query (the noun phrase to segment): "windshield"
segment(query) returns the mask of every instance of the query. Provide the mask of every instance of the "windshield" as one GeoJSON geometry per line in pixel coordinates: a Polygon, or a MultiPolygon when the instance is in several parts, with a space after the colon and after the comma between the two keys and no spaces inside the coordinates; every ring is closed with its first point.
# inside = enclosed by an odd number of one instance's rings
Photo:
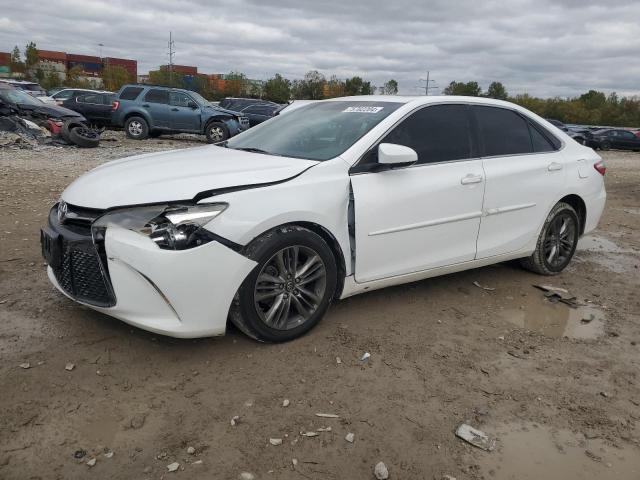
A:
{"type": "Polygon", "coordinates": [[[275,117],[229,140],[225,145],[230,148],[248,150],[277,155],[323,161],[341,155],[358,140],[390,114],[400,107],[403,103],[367,101],[324,101],[307,105],[285,115],[275,117]]]}
{"type": "Polygon", "coordinates": [[[22,90],[14,89],[0,89],[0,96],[5,102],[15,104],[21,105],[25,105],[42,106],[43,102],[35,98],[22,90]]]}
{"type": "Polygon", "coordinates": [[[209,103],[206,99],[196,92],[190,91],[189,90],[189,94],[199,105],[200,106],[204,106],[208,104],[209,103]]]}

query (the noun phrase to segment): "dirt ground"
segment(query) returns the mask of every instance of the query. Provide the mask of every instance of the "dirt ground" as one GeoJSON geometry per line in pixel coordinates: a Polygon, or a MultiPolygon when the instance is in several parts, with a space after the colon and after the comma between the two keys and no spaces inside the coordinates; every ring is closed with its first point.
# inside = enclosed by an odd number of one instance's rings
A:
{"type": "Polygon", "coordinates": [[[640,153],[606,152],[608,203],[598,231],[583,240],[571,266],[557,278],[542,278],[520,269],[515,263],[502,264],[357,296],[334,305],[320,325],[304,338],[282,345],[257,344],[231,329],[225,337],[194,340],[177,340],[147,333],[69,301],[49,284],[39,249],[39,229],[64,187],[78,175],[107,160],[143,152],[200,145],[199,139],[184,137],[133,142],[114,134],[97,150],[51,147],[34,150],[0,149],[0,479],[239,479],[372,479],[375,463],[385,462],[392,479],[440,479],[447,475],[459,479],[640,479],[640,153]],[[464,421],[498,439],[496,449],[488,453],[455,437],[456,428],[464,421]],[[569,289],[584,306],[578,309],[552,303],[531,285],[542,282],[569,289]],[[168,464],[180,463],[176,472],[168,472],[168,464]],[[318,417],[317,413],[337,414],[339,418],[318,417]],[[282,439],[282,445],[272,445],[269,439],[282,439]],[[353,443],[344,439],[353,432],[353,443]]]}

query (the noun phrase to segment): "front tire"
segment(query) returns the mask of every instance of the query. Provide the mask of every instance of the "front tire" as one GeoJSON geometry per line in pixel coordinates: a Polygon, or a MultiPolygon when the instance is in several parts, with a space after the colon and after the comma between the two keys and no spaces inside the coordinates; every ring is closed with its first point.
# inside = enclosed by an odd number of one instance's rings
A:
{"type": "Polygon", "coordinates": [[[148,138],[149,134],[149,128],[148,124],[144,118],[136,116],[134,116],[127,119],[124,127],[127,137],[133,139],[138,140],[142,140],[148,138]]]}
{"type": "Polygon", "coordinates": [[[605,141],[600,144],[600,150],[607,151],[611,149],[611,145],[610,142],[606,141],[605,141]]]}
{"type": "Polygon", "coordinates": [[[520,261],[524,268],[536,273],[549,276],[558,274],[568,265],[574,254],[579,238],[580,224],[578,216],[573,207],[566,203],[560,201],[550,212],[542,228],[535,250],[531,256],[520,261]]]}
{"type": "Polygon", "coordinates": [[[284,342],[300,337],[316,325],[326,313],[335,293],[337,282],[337,265],[333,252],[324,240],[317,234],[305,228],[297,226],[287,226],[277,228],[265,234],[250,244],[245,253],[248,258],[255,260],[258,264],[241,285],[231,310],[231,320],[242,331],[251,337],[259,340],[273,342],[284,342]]]}
{"type": "Polygon", "coordinates": [[[206,137],[208,143],[218,143],[227,140],[230,136],[228,128],[222,122],[218,122],[214,121],[207,124],[205,132],[206,137]]]}

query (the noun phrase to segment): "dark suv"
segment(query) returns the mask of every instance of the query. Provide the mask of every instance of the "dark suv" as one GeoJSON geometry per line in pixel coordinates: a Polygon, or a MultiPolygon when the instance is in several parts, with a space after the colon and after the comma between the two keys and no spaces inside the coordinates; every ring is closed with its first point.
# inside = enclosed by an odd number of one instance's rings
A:
{"type": "Polygon", "coordinates": [[[164,133],[186,133],[205,134],[209,143],[216,143],[227,139],[241,132],[249,127],[249,120],[243,115],[211,105],[208,101],[195,92],[167,87],[144,85],[125,85],[119,91],[112,107],[112,124],[117,127],[123,127],[128,137],[135,139],[143,139],[150,136],[156,137],[164,133]]]}

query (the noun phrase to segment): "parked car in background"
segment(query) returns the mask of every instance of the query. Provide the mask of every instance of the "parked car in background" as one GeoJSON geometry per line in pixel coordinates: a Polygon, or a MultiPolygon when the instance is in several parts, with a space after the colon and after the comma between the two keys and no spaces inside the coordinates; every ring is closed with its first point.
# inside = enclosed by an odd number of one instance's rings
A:
{"type": "Polygon", "coordinates": [[[583,145],[586,143],[586,138],[585,133],[581,131],[577,131],[569,128],[563,123],[558,120],[554,119],[545,119],[550,123],[564,132],[573,139],[577,142],[583,145]]]}
{"type": "Polygon", "coordinates": [[[6,114],[15,113],[19,116],[36,119],[50,119],[61,124],[67,120],[72,120],[78,124],[86,122],[86,119],[79,113],[60,106],[47,104],[22,90],[7,84],[0,83],[0,106],[3,112],[6,111],[6,114]]]}
{"type": "Polygon", "coordinates": [[[79,113],[85,117],[90,125],[98,127],[105,127],[111,125],[112,109],[116,96],[114,93],[99,92],[93,93],[82,92],[80,95],[70,97],[62,102],[62,106],[79,113]]]}
{"type": "Polygon", "coordinates": [[[640,137],[640,129],[636,130],[633,132],[636,136],[640,137]]]}
{"type": "Polygon", "coordinates": [[[142,139],[152,136],[158,136],[164,133],[185,133],[204,134],[209,143],[221,142],[249,128],[249,120],[242,114],[214,106],[196,92],[160,86],[140,85],[125,85],[119,91],[112,107],[112,125],[124,128],[128,137],[135,139],[142,139]]]}
{"type": "Polygon", "coordinates": [[[46,91],[37,83],[23,80],[5,79],[0,79],[0,82],[11,85],[15,88],[22,90],[35,97],[46,96],[46,91]]]}
{"type": "Polygon", "coordinates": [[[250,125],[252,127],[265,121],[273,117],[282,106],[282,105],[272,102],[258,99],[242,98],[233,98],[229,97],[220,101],[219,105],[223,108],[241,113],[249,119],[250,125]]]}
{"type": "Polygon", "coordinates": [[[587,145],[595,149],[608,150],[612,148],[617,149],[640,151],[640,137],[628,130],[620,129],[603,129],[590,132],[590,133],[587,139],[587,145]]]}
{"type": "Polygon", "coordinates": [[[320,100],[294,100],[289,103],[284,105],[281,105],[279,109],[275,113],[274,115],[280,115],[287,114],[299,108],[314,102],[318,102],[320,100]]]}
{"type": "Polygon", "coordinates": [[[51,96],[55,101],[58,105],[62,105],[64,101],[65,101],[71,98],[90,93],[105,93],[110,94],[114,92],[92,89],[70,88],[66,88],[60,90],[52,95],[51,96]]]}
{"type": "Polygon", "coordinates": [[[604,162],[592,149],[578,144],[542,118],[517,105],[487,98],[385,95],[339,98],[316,102],[270,120],[219,145],[143,155],[104,164],[69,184],[51,210],[40,238],[50,280],[65,295],[96,310],[155,333],[187,338],[224,334],[229,319],[250,337],[273,342],[287,341],[305,334],[319,322],[333,301],[373,290],[519,258],[525,268],[542,275],[556,275],[566,268],[573,256],[580,236],[596,228],[605,204],[604,162]]]}

